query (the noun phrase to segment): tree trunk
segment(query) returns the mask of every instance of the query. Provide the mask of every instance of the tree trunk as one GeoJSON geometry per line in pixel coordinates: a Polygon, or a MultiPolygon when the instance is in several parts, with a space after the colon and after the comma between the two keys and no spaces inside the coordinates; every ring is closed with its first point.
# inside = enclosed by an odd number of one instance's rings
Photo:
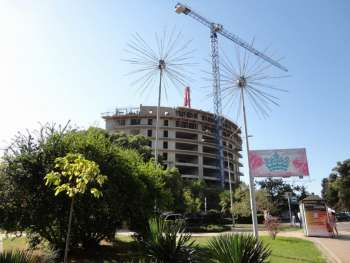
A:
{"type": "Polygon", "coordinates": [[[64,263],[67,263],[68,261],[68,257],[69,243],[70,239],[71,225],[73,211],[74,201],[74,196],[71,201],[70,210],[69,216],[68,229],[66,240],[65,248],[64,259],[64,263]]]}

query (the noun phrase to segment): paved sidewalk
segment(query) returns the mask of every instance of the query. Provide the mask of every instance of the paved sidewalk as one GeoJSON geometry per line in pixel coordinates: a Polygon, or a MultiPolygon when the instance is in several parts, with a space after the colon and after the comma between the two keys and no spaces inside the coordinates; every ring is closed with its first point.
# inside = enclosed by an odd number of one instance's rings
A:
{"type": "Polygon", "coordinates": [[[347,228],[350,224],[350,223],[338,223],[339,236],[335,238],[318,238],[314,237],[308,238],[317,244],[323,252],[327,255],[330,262],[335,263],[350,263],[350,231],[347,230],[347,228]]]}

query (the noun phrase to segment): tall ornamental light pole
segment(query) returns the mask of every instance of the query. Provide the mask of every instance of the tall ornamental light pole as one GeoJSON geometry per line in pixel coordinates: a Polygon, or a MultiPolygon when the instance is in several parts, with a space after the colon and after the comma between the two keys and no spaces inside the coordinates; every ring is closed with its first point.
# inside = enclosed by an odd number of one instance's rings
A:
{"type": "Polygon", "coordinates": [[[146,91],[158,86],[157,94],[156,125],[154,151],[155,164],[158,162],[159,142],[160,114],[162,91],[167,95],[167,90],[170,86],[174,88],[186,87],[190,78],[187,71],[189,67],[193,65],[191,62],[193,50],[189,49],[191,41],[185,41],[181,32],[175,32],[175,28],[170,32],[165,31],[159,37],[157,33],[156,35],[155,47],[153,48],[138,34],[134,34],[127,46],[128,58],[124,59],[124,60],[136,68],[128,74],[131,75],[139,75],[130,85],[138,85],[141,95],[146,91]]]}
{"type": "MultiPolygon", "coordinates": [[[[235,224],[234,214],[233,209],[233,195],[232,186],[231,173],[230,162],[230,158],[228,152],[227,152],[228,170],[229,180],[229,184],[230,202],[230,207],[232,219],[232,226],[236,225],[235,224]]],[[[229,140],[231,138],[233,138],[233,136],[240,132],[240,128],[239,127],[229,136],[229,140]]]]}

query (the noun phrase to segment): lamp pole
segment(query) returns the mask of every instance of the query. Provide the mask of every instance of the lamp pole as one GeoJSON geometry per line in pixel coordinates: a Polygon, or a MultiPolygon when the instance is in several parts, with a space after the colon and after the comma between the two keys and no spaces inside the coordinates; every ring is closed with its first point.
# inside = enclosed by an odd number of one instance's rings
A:
{"type": "Polygon", "coordinates": [[[228,166],[229,183],[230,200],[230,207],[232,219],[232,227],[234,227],[235,223],[233,208],[233,200],[232,187],[230,167],[230,159],[228,154],[227,152],[228,166]]]}
{"type": "Polygon", "coordinates": [[[256,238],[258,238],[259,237],[258,232],[257,211],[256,206],[255,187],[254,183],[254,179],[251,174],[250,169],[249,148],[249,143],[247,127],[246,111],[245,107],[244,92],[244,85],[240,86],[241,90],[242,106],[243,110],[244,124],[246,141],[246,145],[248,164],[249,185],[250,199],[252,216],[253,228],[253,233],[256,238]]]}
{"type": "MultiPolygon", "coordinates": [[[[234,227],[235,223],[233,208],[233,197],[232,186],[231,175],[230,162],[230,158],[228,152],[227,153],[228,167],[229,183],[230,201],[230,207],[232,219],[232,227],[234,227]]],[[[240,129],[241,128],[237,128],[229,137],[230,140],[240,129]]]]}
{"type": "Polygon", "coordinates": [[[158,162],[158,155],[159,133],[159,128],[160,112],[161,94],[162,85],[163,71],[165,68],[165,64],[164,60],[159,60],[159,64],[158,67],[160,71],[159,81],[158,94],[158,101],[156,113],[156,125],[155,144],[155,164],[159,163],[158,162]]]}

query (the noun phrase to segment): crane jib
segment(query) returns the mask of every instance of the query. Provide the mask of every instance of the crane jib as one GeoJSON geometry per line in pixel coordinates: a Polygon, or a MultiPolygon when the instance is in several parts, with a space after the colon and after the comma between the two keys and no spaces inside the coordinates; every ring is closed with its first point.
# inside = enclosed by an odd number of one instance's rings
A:
{"type": "Polygon", "coordinates": [[[263,53],[255,49],[248,43],[241,39],[237,36],[231,33],[226,30],[224,30],[222,25],[217,23],[213,23],[197,13],[187,6],[180,3],[179,3],[175,6],[175,10],[178,14],[182,13],[190,16],[199,22],[206,26],[210,28],[212,32],[216,32],[220,34],[228,39],[232,41],[236,44],[244,48],[253,54],[257,56],[276,67],[282,70],[287,72],[289,70],[288,69],[279,63],[263,53]]]}

